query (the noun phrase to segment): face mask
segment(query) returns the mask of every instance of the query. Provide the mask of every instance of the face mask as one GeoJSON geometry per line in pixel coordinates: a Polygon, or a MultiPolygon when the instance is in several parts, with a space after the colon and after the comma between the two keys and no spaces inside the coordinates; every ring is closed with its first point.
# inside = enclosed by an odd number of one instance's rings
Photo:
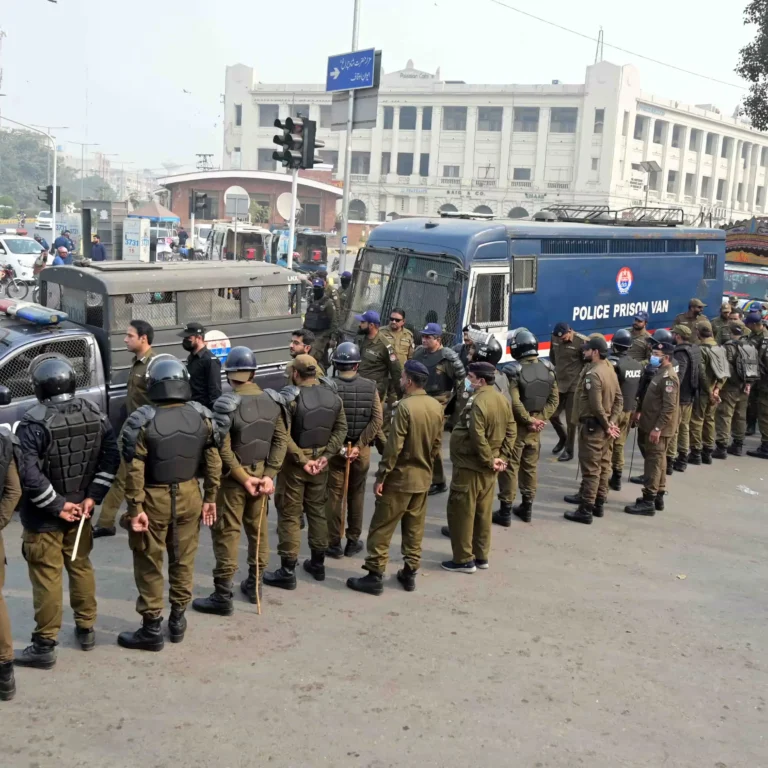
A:
{"type": "Polygon", "coordinates": [[[324,293],[324,289],[322,288],[316,287],[318,288],[313,288],[313,295],[316,300],[318,300],[323,297],[324,293]]]}
{"type": "Polygon", "coordinates": [[[650,358],[650,365],[655,368],[659,367],[661,363],[661,357],[660,357],[656,355],[652,355],[650,358]]]}
{"type": "Polygon", "coordinates": [[[340,282],[342,287],[342,288],[346,288],[350,285],[351,280],[347,278],[341,278],[340,282]]]}
{"type": "Polygon", "coordinates": [[[186,338],[182,340],[182,346],[185,351],[190,352],[194,350],[194,345],[191,339],[186,338]]]}
{"type": "Polygon", "coordinates": [[[464,383],[464,388],[466,392],[471,392],[473,389],[472,384],[469,379],[470,378],[465,378],[464,383]]]}

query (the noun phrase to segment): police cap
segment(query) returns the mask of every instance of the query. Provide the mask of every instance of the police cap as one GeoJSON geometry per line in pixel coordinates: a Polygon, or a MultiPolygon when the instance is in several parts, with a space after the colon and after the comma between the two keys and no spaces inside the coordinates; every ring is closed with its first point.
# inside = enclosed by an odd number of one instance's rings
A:
{"type": "Polygon", "coordinates": [[[429,375],[429,371],[425,365],[418,361],[410,359],[405,362],[403,367],[406,372],[415,374],[426,377],[429,375]]]}
{"type": "Polygon", "coordinates": [[[476,362],[469,363],[468,370],[471,373],[486,379],[494,379],[496,372],[496,367],[491,363],[483,361],[476,362]]]}

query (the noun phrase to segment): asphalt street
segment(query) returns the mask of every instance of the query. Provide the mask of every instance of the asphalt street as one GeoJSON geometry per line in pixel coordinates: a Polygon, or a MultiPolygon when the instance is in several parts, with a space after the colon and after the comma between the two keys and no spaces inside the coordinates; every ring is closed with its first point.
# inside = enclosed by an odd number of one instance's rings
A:
{"type": "MultiPolygon", "coordinates": [[[[242,768],[258,765],[387,768],[397,766],[517,766],[528,768],[682,768],[754,768],[768,765],[768,649],[765,642],[768,530],[765,526],[768,462],[746,457],[689,469],[672,477],[666,510],[653,518],[633,518],[622,511],[640,488],[629,484],[609,498],[605,518],[587,526],[565,522],[562,495],[575,489],[576,462],[555,463],[550,452],[555,438],[548,427],[540,469],[540,489],[530,526],[515,520],[510,529],[495,528],[490,570],[466,576],[442,571],[439,563],[450,556],[449,542],[440,533],[447,495],[430,498],[422,566],[415,594],[404,593],[393,577],[399,562],[399,535],[393,541],[383,597],[356,594],[344,587],[347,576],[360,574],[361,557],[328,562],[326,582],[317,583],[299,569],[299,587],[294,593],[266,588],[262,616],[238,593],[235,615],[225,618],[189,613],[188,639],[157,654],[124,651],[115,644],[118,632],[138,626],[130,553],[125,532],[96,542],[94,554],[100,610],[96,649],[87,656],[74,646],[72,613],[66,606],[58,662],[53,671],[17,670],[18,698],[0,706],[0,764],[5,768],[133,767],[242,768]]],[[[20,524],[15,520],[4,533],[9,562],[6,589],[17,649],[25,646],[33,626],[31,591],[20,551],[20,524]]],[[[207,595],[212,588],[210,535],[203,531],[196,566],[195,596],[207,595]]],[[[275,511],[271,511],[269,533],[275,567],[275,511]]],[[[370,473],[366,525],[374,508],[370,473]]],[[[247,575],[242,541],[240,579],[247,575]]]]}

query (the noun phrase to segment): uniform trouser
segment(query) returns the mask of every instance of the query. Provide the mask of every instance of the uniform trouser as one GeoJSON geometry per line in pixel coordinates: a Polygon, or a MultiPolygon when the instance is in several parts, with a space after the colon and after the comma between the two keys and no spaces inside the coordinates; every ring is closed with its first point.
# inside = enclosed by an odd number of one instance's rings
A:
{"type": "Polygon", "coordinates": [[[736,441],[744,442],[746,430],[746,413],[748,401],[748,396],[742,391],[739,385],[732,386],[730,382],[725,385],[720,394],[722,402],[718,406],[716,414],[716,442],[724,444],[728,444],[731,434],[736,441]]]}
{"type": "Polygon", "coordinates": [[[454,466],[449,496],[447,504],[447,518],[450,534],[454,562],[460,564],[471,562],[475,559],[488,561],[491,541],[493,494],[496,473],[490,471],[480,472],[454,466]]]}
{"type": "Polygon", "coordinates": [[[560,393],[560,397],[557,409],[551,417],[550,422],[558,435],[559,439],[566,438],[566,447],[569,452],[573,453],[574,449],[577,425],[572,423],[572,414],[575,397],[575,392],[570,392],[566,393],[560,393]],[[565,418],[566,426],[563,428],[561,417],[563,414],[565,418]]]}
{"type": "Polygon", "coordinates": [[[518,488],[518,481],[522,497],[534,500],[537,488],[537,472],[540,453],[540,433],[523,427],[519,426],[516,440],[507,470],[498,474],[499,492],[499,501],[510,504],[514,501],[518,488]]]}
{"type": "Polygon", "coordinates": [[[581,493],[582,499],[585,504],[594,504],[596,498],[606,499],[608,491],[608,482],[611,472],[612,440],[596,421],[593,427],[591,421],[580,425],[578,458],[582,474],[581,493]]]}
{"type": "Polygon", "coordinates": [[[761,438],[761,442],[768,443],[768,382],[761,381],[759,386],[757,398],[757,420],[761,438]]]}
{"type": "Polygon", "coordinates": [[[678,428],[675,434],[670,438],[667,449],[667,456],[671,459],[675,458],[678,454],[688,454],[690,447],[690,423],[692,414],[693,402],[689,403],[680,403],[680,416],[678,428]]]}
{"type": "Polygon", "coordinates": [[[285,491],[285,476],[283,471],[280,471],[277,475],[275,483],[274,505],[278,513],[279,513],[283,506],[283,499],[285,491]]]}
{"type": "Polygon", "coordinates": [[[757,424],[759,411],[759,399],[761,389],[767,385],[761,382],[757,382],[752,385],[749,396],[746,417],[748,426],[757,424]]]}
{"type": "Polygon", "coordinates": [[[137,613],[150,618],[158,618],[162,615],[164,586],[163,567],[164,552],[168,552],[169,603],[184,610],[192,598],[195,556],[198,548],[202,506],[202,498],[198,482],[195,478],[180,484],[176,502],[176,525],[172,521],[170,488],[166,486],[145,487],[146,498],[144,508],[149,520],[149,530],[139,534],[129,529],[129,544],[133,554],[135,580],[139,595],[136,605],[137,613]]]}
{"type": "Polygon", "coordinates": [[[625,446],[629,434],[633,412],[631,411],[626,411],[621,413],[617,421],[617,425],[621,431],[620,436],[613,441],[612,454],[612,467],[615,472],[620,474],[623,470],[625,462],[625,446]]]}
{"type": "Polygon", "coordinates": [[[308,526],[308,539],[311,550],[324,552],[328,545],[328,531],[325,510],[328,472],[324,471],[318,475],[309,475],[303,468],[290,461],[286,461],[281,472],[284,476],[285,487],[282,506],[278,516],[278,555],[293,560],[298,558],[300,546],[300,521],[302,514],[306,514],[308,526]]]}
{"type": "MultiPolygon", "coordinates": [[[[441,450],[440,449],[434,458],[432,484],[445,484],[445,476],[441,450]]],[[[445,410],[450,399],[451,393],[445,393],[434,397],[442,406],[444,419],[445,417],[445,410]]]]}
{"type": "Polygon", "coordinates": [[[238,569],[238,555],[242,529],[245,530],[248,546],[248,566],[256,566],[256,549],[258,540],[258,557],[259,575],[267,568],[269,560],[269,548],[266,518],[267,496],[254,497],[238,482],[230,478],[223,478],[217,501],[217,520],[211,530],[212,543],[216,562],[213,572],[214,579],[230,582],[238,569]],[[259,520],[261,516],[261,527],[259,532],[259,520]]]}
{"type": "Polygon", "coordinates": [[[2,533],[0,533],[0,663],[11,661],[14,655],[13,650],[13,645],[11,628],[9,615],[2,591],[5,579],[5,554],[2,533]]]}
{"type": "Polygon", "coordinates": [[[63,599],[62,571],[66,569],[69,579],[69,593],[76,626],[90,630],[95,624],[97,609],[94,572],[89,557],[93,544],[91,523],[87,520],[84,524],[76,560],[71,559],[78,528],[76,524],[63,531],[36,532],[24,530],[22,536],[22,553],[27,563],[32,589],[36,627],[32,635],[33,639],[56,640],[62,624],[63,599]]]}
{"type": "Polygon", "coordinates": [[[709,393],[705,391],[700,393],[694,402],[690,420],[689,432],[691,449],[700,451],[704,448],[713,448],[715,441],[715,421],[717,405],[710,401],[709,393]]]}
{"type": "MultiPolygon", "coordinates": [[[[360,449],[360,456],[349,464],[349,475],[346,502],[346,538],[351,541],[358,541],[362,532],[365,486],[370,465],[371,449],[367,446],[360,449]]],[[[326,517],[328,529],[328,540],[331,545],[338,545],[344,533],[341,529],[342,523],[342,505],[345,473],[347,462],[345,458],[337,455],[330,458],[327,485],[326,517]]]]}
{"type": "Polygon", "coordinates": [[[402,546],[401,550],[405,564],[415,572],[420,564],[428,495],[427,491],[421,492],[388,491],[385,483],[384,494],[376,499],[375,510],[369,526],[367,545],[368,553],[363,568],[373,573],[381,574],[385,572],[389,557],[389,549],[391,540],[398,523],[401,523],[402,546]]]}
{"type": "Polygon", "coordinates": [[[125,498],[125,486],[127,470],[127,466],[122,458],[113,483],[103,501],[98,521],[99,527],[114,527],[117,514],[125,498]]]}
{"type": "Polygon", "coordinates": [[[645,448],[644,475],[646,479],[644,488],[648,492],[654,495],[664,492],[666,487],[666,478],[667,454],[670,437],[660,437],[659,442],[654,444],[647,438],[645,448]]]}
{"type": "Polygon", "coordinates": [[[327,359],[326,352],[331,339],[330,331],[315,331],[315,341],[311,347],[310,354],[316,360],[325,368],[327,364],[327,359]]]}

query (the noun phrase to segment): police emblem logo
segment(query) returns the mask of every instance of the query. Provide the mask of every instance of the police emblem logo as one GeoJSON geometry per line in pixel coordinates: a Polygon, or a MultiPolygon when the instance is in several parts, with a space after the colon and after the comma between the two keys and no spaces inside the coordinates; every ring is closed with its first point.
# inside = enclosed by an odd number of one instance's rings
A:
{"type": "Polygon", "coordinates": [[[622,267],[617,274],[616,283],[618,291],[620,295],[627,295],[631,288],[634,280],[632,270],[628,267],[622,267]]]}

